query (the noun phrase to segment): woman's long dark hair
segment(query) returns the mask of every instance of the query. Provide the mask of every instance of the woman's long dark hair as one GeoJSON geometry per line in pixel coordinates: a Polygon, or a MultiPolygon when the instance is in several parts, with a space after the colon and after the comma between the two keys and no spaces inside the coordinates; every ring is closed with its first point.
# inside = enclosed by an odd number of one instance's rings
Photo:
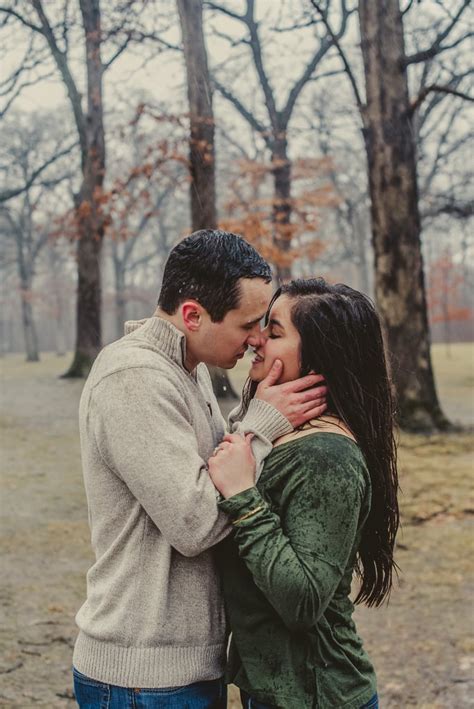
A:
{"type": "MultiPolygon", "coordinates": [[[[294,300],[291,311],[291,319],[301,338],[301,376],[313,372],[324,375],[329,392],[327,397],[328,413],[339,417],[352,432],[364,456],[371,479],[372,491],[371,511],[363,529],[356,570],[362,582],[355,602],[379,606],[391,592],[393,570],[397,568],[393,557],[395,538],[399,524],[399,512],[397,499],[398,483],[396,451],[394,436],[394,402],[379,317],[369,297],[343,284],[329,285],[322,278],[306,280],[295,280],[282,286],[274,295],[268,310],[280,295],[285,295],[294,300]]],[[[257,385],[249,380],[244,388],[243,405],[245,408],[255,393],[257,385]]]]}

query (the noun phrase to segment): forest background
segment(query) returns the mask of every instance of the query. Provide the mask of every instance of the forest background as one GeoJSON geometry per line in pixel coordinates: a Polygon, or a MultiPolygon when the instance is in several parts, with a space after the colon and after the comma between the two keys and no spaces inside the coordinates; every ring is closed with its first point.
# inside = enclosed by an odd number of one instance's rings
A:
{"type": "MultiPolygon", "coordinates": [[[[290,277],[319,275],[357,287],[374,298],[384,320],[403,429],[402,446],[406,540],[399,545],[406,558],[405,593],[384,618],[396,624],[412,655],[421,652],[434,664],[412,663],[410,687],[401,678],[405,669],[402,653],[377,640],[376,623],[362,616],[384,680],[383,698],[392,706],[463,706],[472,665],[467,622],[472,572],[465,562],[473,504],[469,503],[472,438],[465,426],[473,424],[472,380],[473,341],[472,50],[473,15],[470,0],[290,0],[224,0],[220,3],[197,0],[30,0],[0,0],[0,242],[3,459],[2,539],[10,574],[1,606],[14,614],[6,624],[3,703],[12,705],[20,687],[32,705],[42,698],[24,689],[26,676],[43,677],[49,661],[54,667],[47,707],[71,701],[60,645],[73,644],[73,614],[81,597],[89,550],[74,419],[82,381],[101,346],[122,335],[124,320],[149,316],[154,310],[166,255],[175,243],[193,229],[218,226],[244,234],[272,264],[276,285],[290,277]],[[426,642],[415,641],[416,619],[424,614],[426,642]],[[54,549],[58,553],[47,583],[40,573],[54,549]],[[440,584],[440,598],[431,597],[420,583],[440,584]],[[443,637],[450,636],[450,661],[442,660],[443,637]],[[441,559],[420,564],[420,556],[436,550],[441,559]],[[52,589],[51,578],[63,583],[68,578],[61,597],[52,589]],[[453,598],[466,609],[453,619],[453,598]]],[[[242,373],[212,373],[224,409],[233,403],[226,398],[241,386],[242,373]]]]}

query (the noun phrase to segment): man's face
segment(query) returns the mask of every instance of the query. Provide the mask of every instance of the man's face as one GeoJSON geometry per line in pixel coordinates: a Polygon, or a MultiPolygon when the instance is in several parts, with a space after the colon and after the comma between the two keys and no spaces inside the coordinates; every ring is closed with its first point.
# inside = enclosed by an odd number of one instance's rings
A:
{"type": "Polygon", "coordinates": [[[208,313],[204,310],[198,336],[193,343],[193,348],[198,357],[199,361],[226,369],[233,368],[239,359],[243,357],[248,347],[258,347],[261,339],[260,321],[265,315],[272,293],[272,285],[259,278],[249,279],[244,278],[239,280],[240,288],[240,296],[239,307],[229,311],[221,322],[212,322],[208,313]]]}

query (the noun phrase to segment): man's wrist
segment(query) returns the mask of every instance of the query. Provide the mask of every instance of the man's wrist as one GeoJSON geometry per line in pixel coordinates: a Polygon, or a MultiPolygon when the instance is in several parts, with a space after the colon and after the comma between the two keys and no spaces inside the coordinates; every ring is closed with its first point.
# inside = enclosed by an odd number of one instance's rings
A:
{"type": "Polygon", "coordinates": [[[293,431],[293,427],[286,417],[276,408],[262,399],[254,398],[250,403],[247,411],[241,423],[242,428],[244,432],[254,432],[272,442],[281,436],[293,431]]]}

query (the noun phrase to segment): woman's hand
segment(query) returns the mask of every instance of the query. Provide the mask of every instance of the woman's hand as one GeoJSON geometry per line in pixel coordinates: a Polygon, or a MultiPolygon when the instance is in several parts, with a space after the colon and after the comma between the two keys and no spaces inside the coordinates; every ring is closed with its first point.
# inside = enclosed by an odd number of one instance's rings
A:
{"type": "Polygon", "coordinates": [[[251,448],[251,441],[254,434],[247,434],[244,438],[238,434],[227,434],[214,452],[208,463],[210,477],[217,490],[226,498],[231,497],[254,486],[255,480],[256,463],[251,448]]]}

